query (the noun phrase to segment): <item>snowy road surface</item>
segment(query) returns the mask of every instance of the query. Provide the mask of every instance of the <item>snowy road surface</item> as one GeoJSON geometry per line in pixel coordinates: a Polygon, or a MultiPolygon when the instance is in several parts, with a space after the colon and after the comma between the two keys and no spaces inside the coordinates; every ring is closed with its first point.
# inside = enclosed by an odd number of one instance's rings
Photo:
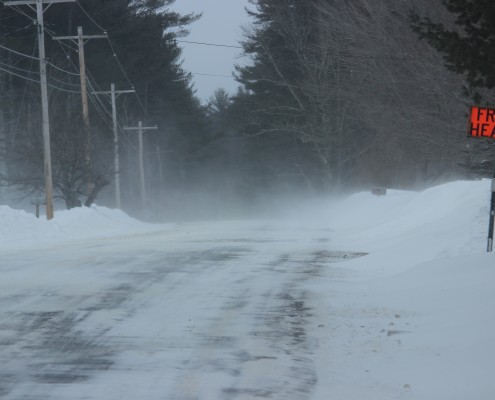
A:
{"type": "Polygon", "coordinates": [[[172,227],[158,231],[126,236],[55,243],[34,248],[2,251],[0,263],[0,397],[7,399],[106,399],[167,399],[182,400],[205,399],[311,399],[319,376],[315,360],[320,336],[328,334],[328,328],[318,318],[321,308],[320,299],[311,289],[312,283],[322,279],[339,279],[347,272],[341,267],[332,267],[333,262],[363,255],[332,247],[332,232],[327,229],[294,228],[252,222],[243,224],[215,223],[213,229],[208,223],[172,227]]]}
{"type": "Polygon", "coordinates": [[[419,192],[390,191],[380,198],[363,192],[342,200],[291,204],[274,212],[273,220],[213,222],[159,225],[142,224],[119,211],[95,206],[60,212],[52,222],[0,205],[0,399],[11,400],[249,400],[262,399],[305,400],[494,400],[495,320],[494,310],[495,253],[485,253],[490,181],[455,182],[419,192]]]}

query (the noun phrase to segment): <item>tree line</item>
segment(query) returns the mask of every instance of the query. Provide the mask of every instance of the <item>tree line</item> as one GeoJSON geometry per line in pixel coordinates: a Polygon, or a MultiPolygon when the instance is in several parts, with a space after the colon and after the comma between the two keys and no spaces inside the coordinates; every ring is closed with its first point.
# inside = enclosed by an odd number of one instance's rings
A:
{"type": "MultiPolygon", "coordinates": [[[[137,94],[118,97],[119,127],[136,125],[137,121],[159,125],[158,132],[146,134],[145,156],[151,209],[172,209],[197,197],[210,198],[214,204],[226,199],[252,204],[259,193],[276,194],[293,192],[326,193],[375,187],[418,188],[471,174],[486,175],[492,151],[490,142],[467,142],[465,130],[469,103],[489,99],[493,81],[489,60],[482,57],[491,45],[491,26],[478,23],[489,20],[494,7],[487,0],[414,0],[407,2],[392,0],[251,0],[247,11],[252,18],[241,45],[250,62],[236,67],[235,76],[241,87],[234,95],[220,88],[205,106],[195,95],[190,74],[181,67],[181,50],[178,41],[200,15],[180,15],[170,10],[173,0],[80,0],[76,3],[61,3],[45,11],[55,192],[69,208],[93,202],[97,197],[111,204],[113,173],[113,141],[109,100],[90,93],[91,165],[85,163],[85,145],[76,50],[72,44],[51,40],[50,36],[73,35],[80,25],[88,35],[107,30],[110,40],[87,41],[86,61],[90,91],[108,91],[111,82],[119,89],[134,88],[137,94]],[[93,183],[92,192],[87,192],[88,175],[93,183]],[[481,43],[487,47],[477,49],[472,43],[481,43]]],[[[36,56],[36,24],[17,8],[0,7],[0,88],[0,171],[2,182],[30,195],[43,192],[40,108],[36,56]]],[[[135,135],[120,128],[123,209],[130,209],[139,204],[135,135]]]]}
{"type": "Polygon", "coordinates": [[[232,98],[232,105],[247,110],[244,133],[257,148],[265,179],[281,182],[287,177],[315,191],[368,186],[419,187],[463,174],[459,164],[466,159],[465,121],[469,98],[463,94],[464,78],[444,68],[442,56],[426,42],[421,40],[411,26],[413,13],[428,11],[427,17],[448,21],[450,14],[439,1],[414,0],[406,3],[389,0],[311,0],[303,2],[292,0],[260,0],[252,2],[254,23],[243,44],[246,53],[252,56],[252,64],[237,68],[237,76],[245,89],[232,98]]]}

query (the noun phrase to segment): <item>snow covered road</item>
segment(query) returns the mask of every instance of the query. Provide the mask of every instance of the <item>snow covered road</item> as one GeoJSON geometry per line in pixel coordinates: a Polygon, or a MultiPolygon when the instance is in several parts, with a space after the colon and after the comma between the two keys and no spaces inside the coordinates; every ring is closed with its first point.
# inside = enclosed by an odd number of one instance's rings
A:
{"type": "Polygon", "coordinates": [[[218,223],[215,228],[202,224],[128,236],[66,242],[27,250],[4,251],[0,263],[0,366],[0,397],[7,399],[223,399],[310,399],[318,378],[313,358],[318,344],[317,332],[326,329],[315,317],[313,310],[318,301],[308,283],[321,277],[342,276],[342,268],[330,268],[331,262],[361,255],[330,250],[331,231],[310,228],[303,234],[288,226],[270,226],[253,222],[233,225],[218,223]]]}
{"type": "Polygon", "coordinates": [[[485,252],[490,181],[452,182],[420,192],[389,191],[382,198],[361,192],[343,200],[292,204],[287,215],[281,210],[269,220],[197,222],[161,225],[142,224],[119,211],[97,206],[61,212],[50,222],[0,205],[0,399],[11,400],[248,400],[260,399],[293,400],[492,400],[495,395],[495,376],[493,366],[495,325],[493,285],[495,278],[495,254],[485,252]]]}

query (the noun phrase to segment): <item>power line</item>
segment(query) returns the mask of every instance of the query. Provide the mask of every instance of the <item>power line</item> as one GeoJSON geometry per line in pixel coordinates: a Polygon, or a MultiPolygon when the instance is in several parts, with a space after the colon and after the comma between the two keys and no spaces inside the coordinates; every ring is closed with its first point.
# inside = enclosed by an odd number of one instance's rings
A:
{"type": "Polygon", "coordinates": [[[134,90],[134,86],[131,81],[124,69],[116,53],[113,45],[111,41],[109,36],[108,35],[107,39],[112,52],[112,54],[115,59],[125,78],[134,90]]]}
{"type": "Polygon", "coordinates": [[[58,82],[64,85],[75,87],[79,88],[80,86],[79,84],[75,84],[73,83],[67,82],[60,80],[59,79],[52,76],[49,76],[50,79],[54,81],[58,82]]]}
{"type": "MultiPolygon", "coordinates": [[[[67,48],[71,51],[76,52],[78,52],[78,49],[74,47],[73,48],[70,44],[59,41],[62,47],[63,46],[67,48]]],[[[56,35],[54,35],[50,34],[52,38],[56,35]]]]}
{"type": "Polygon", "coordinates": [[[111,122],[110,124],[111,113],[106,109],[104,104],[99,97],[94,95],[96,83],[92,83],[88,75],[88,85],[90,89],[89,94],[90,98],[98,112],[99,112],[101,117],[109,124],[109,127],[112,127],[111,122]]]}
{"type": "Polygon", "coordinates": [[[82,11],[95,25],[97,27],[103,31],[103,32],[107,31],[99,25],[90,15],[82,6],[78,0],[76,0],[76,4],[79,6],[82,11]]]}
{"type": "MultiPolygon", "coordinates": [[[[90,100],[94,106],[96,110],[106,125],[111,129],[113,129],[112,115],[105,104],[100,98],[100,97],[93,94],[95,87],[100,91],[101,91],[96,82],[92,82],[94,79],[88,69],[88,85],[90,88],[90,100]]],[[[137,148],[130,140],[123,129],[121,123],[117,121],[117,127],[120,133],[120,136],[124,138],[128,145],[136,150],[137,148]]]]}
{"type": "MultiPolygon", "coordinates": [[[[128,84],[135,90],[135,87],[124,68],[118,56],[114,46],[109,35],[107,38],[112,54],[124,77],[128,84]]],[[[180,40],[176,42],[194,44],[207,46],[231,48],[242,49],[241,46],[213,43],[190,41],[184,40],[180,40]]],[[[80,1],[76,0],[76,3],[84,14],[85,14],[96,27],[105,33],[106,33],[106,29],[99,24],[95,20],[84,8],[81,4],[80,1]]],[[[136,97],[140,106],[146,117],[150,120],[152,120],[145,107],[139,95],[135,92],[136,97]]],[[[193,71],[192,75],[205,76],[228,78],[233,79],[232,76],[216,74],[200,73],[194,73],[193,71]]]]}
{"type": "MultiPolygon", "coordinates": [[[[112,42],[109,36],[107,34],[107,39],[114,58],[128,84],[135,90],[135,87],[133,83],[130,79],[118,57],[112,42]]],[[[105,33],[106,33],[106,29],[96,22],[94,18],[85,10],[78,0],[76,0],[76,4],[80,7],[81,11],[89,18],[94,25],[105,33]]],[[[137,92],[135,92],[136,97],[140,106],[146,117],[150,120],[152,120],[148,113],[137,92]]]]}
{"type": "Polygon", "coordinates": [[[108,110],[104,109],[104,107],[100,102],[100,101],[97,96],[93,95],[92,91],[92,85],[88,83],[89,88],[90,87],[91,91],[92,92],[88,94],[88,97],[90,101],[93,105],[95,109],[102,119],[105,124],[111,129],[112,129],[112,124],[109,116],[108,115],[108,110]]]}
{"type": "Polygon", "coordinates": [[[57,90],[68,93],[76,94],[80,94],[80,91],[71,90],[59,87],[55,85],[51,84],[48,84],[46,85],[57,90]]]}
{"type": "Polygon", "coordinates": [[[1,67],[0,66],[0,71],[2,71],[14,76],[24,79],[28,81],[31,81],[39,84],[41,82],[38,80],[34,80],[36,79],[29,78],[20,74],[18,74],[9,70],[5,69],[1,67]]]}
{"type": "MultiPolygon", "coordinates": [[[[123,67],[116,53],[109,36],[107,36],[107,39],[116,61],[124,76],[131,88],[135,90],[135,86],[134,85],[128,76],[123,67]]],[[[135,94],[139,104],[146,117],[147,117],[149,121],[152,121],[152,119],[149,115],[145,107],[136,91],[135,92],[135,94]]]]}
{"type": "MultiPolygon", "coordinates": [[[[113,56],[123,75],[126,80],[133,89],[135,87],[125,70],[116,52],[113,44],[109,37],[107,39],[113,56]]],[[[235,48],[242,49],[242,47],[238,46],[223,44],[191,41],[181,40],[177,42],[219,47],[235,48]]],[[[103,31],[106,31],[102,26],[98,24],[77,0],[76,2],[81,10],[91,21],[94,25],[103,31]]],[[[30,58],[39,61],[39,58],[33,57],[23,53],[18,52],[5,46],[0,45],[0,48],[21,56],[30,58]]],[[[233,79],[233,77],[228,75],[215,74],[192,72],[193,75],[202,76],[220,77],[233,79]]],[[[67,58],[70,59],[69,55],[64,47],[71,51],[75,51],[74,47],[59,41],[58,42],[67,58]]],[[[71,72],[59,67],[49,61],[48,64],[61,72],[78,77],[79,73],[71,72]]],[[[136,97],[140,106],[148,119],[151,120],[151,119],[139,95],[136,92],[136,97]]],[[[56,89],[72,93],[80,93],[75,91],[61,88],[52,84],[50,86],[56,89]]],[[[24,79],[28,78],[26,76],[1,69],[7,72],[24,79]]],[[[69,85],[75,87],[76,85],[61,81],[53,77],[52,79],[62,84],[69,85]]],[[[53,37],[54,33],[46,28],[43,30],[49,35],[53,37]]],[[[30,17],[21,10],[16,10],[27,17],[30,17]]],[[[21,29],[26,29],[35,23],[34,21],[33,23],[21,29]]],[[[20,69],[17,70],[29,73],[33,72],[20,69]]],[[[39,82],[32,79],[27,79],[35,82],[39,82]]],[[[77,67],[71,62],[77,71],[77,67]]],[[[102,103],[99,107],[103,107],[102,103]]]]}
{"type": "Polygon", "coordinates": [[[4,21],[15,18],[15,15],[8,15],[0,18],[0,22],[3,21],[4,21]]]}
{"type": "MultiPolygon", "coordinates": [[[[34,83],[40,83],[40,81],[26,76],[8,69],[4,68],[0,66],[0,71],[2,71],[6,73],[34,83]]],[[[63,88],[60,87],[53,84],[48,84],[46,85],[50,87],[63,92],[72,93],[80,93],[80,91],[76,91],[63,88]]],[[[32,74],[34,73],[33,71],[29,71],[24,69],[11,66],[4,63],[0,63],[1,65],[5,65],[9,68],[11,68],[22,71],[26,73],[32,74]]],[[[49,78],[64,84],[69,85],[68,83],[60,81],[55,78],[51,77],[49,78]]]]}
{"type": "Polygon", "coordinates": [[[27,18],[33,21],[34,24],[36,24],[36,18],[34,18],[28,14],[23,11],[22,9],[17,6],[13,5],[10,6],[10,7],[20,14],[21,14],[27,18]]]}
{"type": "Polygon", "coordinates": [[[33,26],[35,26],[35,24],[33,21],[32,23],[26,26],[15,30],[10,32],[7,34],[2,35],[2,37],[6,37],[10,36],[15,33],[25,30],[33,26]]]}
{"type": "Polygon", "coordinates": [[[19,55],[27,58],[32,59],[39,61],[39,58],[37,57],[31,56],[27,54],[19,52],[5,46],[1,45],[0,44],[0,48],[13,53],[17,55],[19,55]]]}
{"type": "Polygon", "coordinates": [[[57,70],[73,76],[79,76],[79,73],[77,73],[71,72],[59,67],[54,64],[50,62],[48,62],[46,63],[52,67],[57,70]]]}
{"type": "MultiPolygon", "coordinates": [[[[98,96],[94,96],[93,92],[101,90],[98,85],[92,74],[88,68],[86,68],[87,72],[87,77],[88,85],[90,89],[89,94],[89,98],[94,107],[96,111],[102,119],[103,122],[112,130],[111,112],[106,108],[106,106],[98,96]]],[[[137,150],[137,148],[130,140],[127,136],[122,128],[121,122],[117,124],[122,137],[126,140],[127,144],[137,150]]],[[[74,63],[62,45],[61,48],[62,50],[76,71],[78,68],[74,63]]],[[[73,75],[79,76],[79,73],[73,75]]],[[[61,44],[59,40],[59,44],[61,44]]]]}
{"type": "Polygon", "coordinates": [[[203,73],[191,72],[192,75],[204,76],[221,77],[229,78],[234,79],[234,77],[230,75],[213,74],[207,73],[203,73]]]}
{"type": "MultiPolygon", "coordinates": [[[[20,123],[21,117],[22,112],[24,107],[26,94],[27,92],[28,81],[26,81],[24,87],[21,103],[20,107],[19,108],[16,122],[14,128],[14,137],[17,135],[20,123]]],[[[32,53],[33,58],[35,54],[36,53],[36,49],[38,46],[38,38],[37,35],[32,53]]],[[[31,59],[29,68],[31,69],[33,66],[33,59],[31,59]]]]}
{"type": "MultiPolygon", "coordinates": [[[[113,44],[109,36],[107,34],[107,39],[114,58],[125,79],[132,89],[136,89],[134,85],[130,79],[118,57],[113,44]]],[[[77,0],[76,0],[76,4],[80,7],[81,11],[89,18],[94,25],[100,29],[106,34],[106,30],[102,26],[98,24],[77,0]]],[[[151,118],[147,112],[137,92],[135,94],[139,104],[148,119],[151,120],[151,118]]]]}
{"type": "Polygon", "coordinates": [[[4,63],[0,61],[0,65],[2,65],[6,68],[8,68],[22,72],[29,74],[37,74],[37,73],[30,70],[24,69],[25,68],[16,67],[12,65],[4,63]]]}
{"type": "Polygon", "coordinates": [[[177,40],[177,42],[182,43],[194,44],[208,46],[219,47],[234,48],[239,49],[243,49],[243,47],[241,46],[232,45],[222,44],[213,43],[201,42],[193,41],[181,40],[177,40]]]}

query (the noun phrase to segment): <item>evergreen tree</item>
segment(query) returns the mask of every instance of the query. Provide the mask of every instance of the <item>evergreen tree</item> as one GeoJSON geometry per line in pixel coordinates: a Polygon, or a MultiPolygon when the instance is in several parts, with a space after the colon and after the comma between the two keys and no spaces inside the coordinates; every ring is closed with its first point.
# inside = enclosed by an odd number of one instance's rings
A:
{"type": "MultiPolygon", "coordinates": [[[[168,8],[175,0],[79,0],[80,4],[62,3],[46,10],[45,17],[47,55],[50,61],[49,72],[54,187],[69,208],[80,204],[80,198],[88,205],[94,200],[99,191],[111,182],[113,176],[112,135],[109,101],[92,95],[93,90],[109,90],[112,82],[119,89],[135,89],[138,96],[120,96],[118,104],[120,117],[119,125],[135,125],[138,120],[157,124],[163,129],[154,135],[148,135],[147,148],[175,149],[174,154],[187,154],[187,143],[197,140],[189,133],[201,131],[205,114],[190,85],[190,75],[180,67],[181,51],[175,39],[187,33],[187,26],[197,19],[197,15],[179,15],[168,8]],[[79,91],[78,56],[73,44],[52,41],[50,35],[75,35],[78,26],[83,26],[85,34],[99,34],[104,29],[108,32],[110,43],[104,40],[93,40],[86,43],[86,63],[89,74],[90,119],[92,138],[92,179],[95,186],[94,192],[87,197],[87,172],[84,162],[84,134],[82,127],[80,95],[67,91],[79,91]],[[68,74],[58,68],[73,73],[68,74]]],[[[8,181],[25,191],[42,190],[43,180],[41,167],[39,85],[13,75],[14,70],[8,69],[9,73],[0,74],[1,86],[10,89],[0,92],[0,122],[7,120],[17,123],[5,123],[1,126],[8,155],[6,159],[8,181]]],[[[0,43],[17,51],[35,55],[36,33],[34,24],[8,7],[0,7],[0,43]]],[[[137,139],[127,135],[121,137],[121,172],[125,203],[132,206],[135,196],[134,167],[137,139]]],[[[158,150],[154,150],[149,158],[152,186],[164,185],[163,170],[178,171],[180,155],[159,167],[158,150]]],[[[10,58],[1,58],[9,65],[24,69],[22,75],[37,79],[37,64],[31,60],[0,49],[1,55],[8,54],[10,58]]]]}
{"type": "MultiPolygon", "coordinates": [[[[252,0],[255,10],[250,13],[255,20],[243,45],[253,61],[250,65],[238,68],[238,78],[247,90],[241,99],[250,118],[242,133],[248,137],[253,148],[261,176],[273,178],[271,183],[298,176],[298,184],[318,189],[333,190],[363,183],[400,187],[411,186],[427,179],[437,179],[447,174],[464,143],[460,128],[465,125],[462,116],[464,101],[456,93],[461,81],[455,74],[445,71],[440,56],[425,43],[420,41],[409,26],[409,8],[394,0],[313,0],[304,2],[288,0],[252,0]]],[[[414,0],[408,5],[437,13],[437,6],[429,0],[414,0]]]]}
{"type": "Polygon", "coordinates": [[[495,85],[495,71],[493,67],[495,60],[495,27],[493,23],[495,16],[495,3],[491,0],[442,0],[445,7],[455,18],[455,26],[447,26],[443,23],[433,21],[428,17],[420,17],[417,12],[412,15],[412,23],[415,30],[443,55],[448,68],[465,76],[471,87],[492,89],[495,85]]]}
{"type": "MultiPolygon", "coordinates": [[[[466,82],[465,89],[465,94],[473,98],[474,103],[486,102],[492,103],[494,99],[492,90],[495,86],[495,70],[493,66],[495,62],[495,26],[493,22],[495,15],[495,2],[488,0],[442,0],[443,4],[453,17],[452,23],[446,24],[440,21],[435,21],[427,16],[421,16],[418,11],[412,14],[411,21],[414,30],[443,56],[447,68],[463,76],[466,82]]],[[[495,169],[495,144],[491,141],[473,140],[466,146],[465,159],[461,164],[468,170],[478,176],[492,176],[495,169]]]]}
{"type": "Polygon", "coordinates": [[[260,168],[260,176],[271,181],[271,185],[291,181],[299,186],[308,185],[313,189],[324,187],[338,183],[340,178],[337,164],[335,120],[329,113],[331,109],[335,109],[335,99],[332,92],[326,90],[333,79],[328,61],[319,45],[319,27],[316,21],[319,6],[326,1],[314,0],[303,2],[291,0],[281,0],[273,1],[259,0],[251,2],[257,7],[251,14],[255,22],[244,43],[245,52],[252,57],[252,64],[238,69],[238,77],[251,99],[243,104],[249,107],[253,121],[246,132],[248,136],[255,136],[251,143],[257,150],[257,157],[265,155],[264,167],[260,168]]]}

